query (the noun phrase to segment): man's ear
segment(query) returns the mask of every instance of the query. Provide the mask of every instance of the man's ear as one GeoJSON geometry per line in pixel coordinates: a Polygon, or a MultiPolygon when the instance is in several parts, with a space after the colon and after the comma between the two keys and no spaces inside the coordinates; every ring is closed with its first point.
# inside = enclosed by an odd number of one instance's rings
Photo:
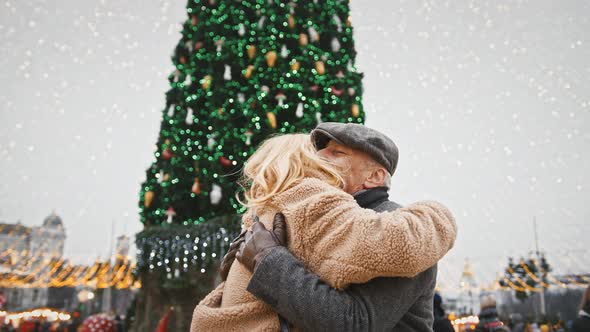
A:
{"type": "Polygon", "coordinates": [[[386,178],[387,171],[383,168],[379,167],[376,167],[370,172],[368,177],[365,180],[363,184],[364,189],[370,189],[384,186],[384,182],[386,178]]]}

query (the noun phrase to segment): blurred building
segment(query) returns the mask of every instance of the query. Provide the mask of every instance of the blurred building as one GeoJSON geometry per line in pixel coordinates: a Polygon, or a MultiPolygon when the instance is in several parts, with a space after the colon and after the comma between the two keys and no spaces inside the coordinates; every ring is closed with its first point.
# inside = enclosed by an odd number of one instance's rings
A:
{"type": "Polygon", "coordinates": [[[3,273],[9,271],[12,266],[17,263],[17,260],[21,253],[26,252],[30,249],[30,235],[32,228],[24,226],[18,222],[15,224],[0,223],[0,272],[3,273]]]}
{"type": "MultiPolygon", "coordinates": [[[[62,219],[54,212],[43,220],[42,225],[37,227],[28,227],[18,223],[14,224],[0,223],[0,275],[6,279],[12,277],[34,283],[38,280],[46,284],[42,276],[64,259],[63,255],[66,236],[65,228],[62,219]],[[51,261],[57,262],[54,264],[47,264],[51,261]]],[[[14,311],[44,307],[70,311],[85,308],[84,312],[89,313],[101,311],[124,315],[135,294],[133,289],[118,289],[115,284],[110,287],[97,289],[91,289],[86,286],[78,286],[26,288],[22,287],[0,288],[0,292],[4,294],[6,301],[3,309],[14,311]],[[94,297],[85,303],[81,303],[78,294],[84,291],[90,291],[94,297]]],[[[107,274],[112,275],[124,275],[130,273],[132,266],[129,262],[128,258],[131,242],[130,237],[123,235],[116,238],[115,252],[109,253],[111,267],[107,274]]],[[[68,263],[65,259],[64,264],[57,268],[57,274],[68,263]]],[[[73,265],[73,269],[85,267],[73,265]]]]}
{"type": "Polygon", "coordinates": [[[44,219],[42,226],[38,227],[33,227],[30,236],[30,248],[32,256],[44,255],[48,257],[57,257],[61,258],[63,254],[66,237],[65,229],[61,218],[53,212],[53,213],[44,219]]]}
{"type": "Polygon", "coordinates": [[[475,279],[474,274],[471,268],[469,261],[466,261],[462,274],[459,285],[459,292],[456,303],[457,312],[462,315],[468,314],[469,315],[477,314],[479,311],[480,302],[479,304],[480,288],[477,283],[475,279]]]}
{"type": "MultiPolygon", "coordinates": [[[[42,256],[47,258],[52,257],[62,257],[66,236],[65,229],[61,218],[54,212],[45,218],[41,226],[33,227],[24,226],[19,221],[15,224],[4,223],[0,223],[0,263],[5,267],[9,265],[17,265],[21,262],[14,261],[18,258],[26,257],[29,259],[37,258],[42,256]]],[[[28,266],[29,269],[33,266],[28,266]]]]}
{"type": "MultiPolygon", "coordinates": [[[[49,216],[45,218],[41,226],[31,227],[24,226],[18,222],[16,224],[0,223],[0,273],[9,274],[15,276],[27,276],[39,271],[39,267],[46,264],[47,259],[62,259],[63,251],[66,238],[66,234],[62,219],[53,211],[49,216]]],[[[67,304],[73,291],[65,289],[53,288],[7,288],[3,290],[7,301],[6,306],[9,310],[16,310],[48,306],[60,309],[67,304]]]]}

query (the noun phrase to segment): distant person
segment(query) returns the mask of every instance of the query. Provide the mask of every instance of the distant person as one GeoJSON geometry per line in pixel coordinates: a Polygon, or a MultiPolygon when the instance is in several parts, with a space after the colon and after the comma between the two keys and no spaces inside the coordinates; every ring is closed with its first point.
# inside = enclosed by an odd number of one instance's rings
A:
{"type": "Polygon", "coordinates": [[[436,332],[454,332],[453,326],[447,316],[444,309],[442,307],[442,297],[436,292],[433,299],[433,312],[434,316],[433,331],[436,332]]]}
{"type": "Polygon", "coordinates": [[[481,310],[479,316],[479,322],[474,331],[477,332],[510,332],[510,331],[499,318],[498,315],[496,305],[496,300],[491,296],[484,296],[481,300],[481,310]]]}
{"type": "Polygon", "coordinates": [[[512,332],[525,332],[525,323],[521,314],[517,313],[515,313],[510,315],[510,324],[509,326],[512,332]]]}
{"type": "Polygon", "coordinates": [[[539,325],[535,322],[534,321],[531,325],[531,331],[534,332],[541,332],[539,325]]]}
{"type": "Polygon", "coordinates": [[[586,290],[583,297],[580,312],[579,310],[578,318],[573,321],[572,328],[572,332],[586,332],[590,331],[590,285],[586,290]]]}
{"type": "Polygon", "coordinates": [[[540,331],[543,332],[550,332],[551,330],[551,329],[549,325],[545,323],[546,324],[541,324],[540,327],[540,331]]]}
{"type": "Polygon", "coordinates": [[[115,324],[115,328],[116,332],[124,332],[123,323],[123,322],[120,316],[118,315],[116,315],[114,319],[115,324]]]}
{"type": "Polygon", "coordinates": [[[40,331],[43,332],[50,332],[51,324],[49,321],[45,320],[41,323],[40,331]]]}
{"type": "Polygon", "coordinates": [[[556,332],[565,332],[564,325],[562,321],[560,320],[554,324],[553,329],[556,332]]]}

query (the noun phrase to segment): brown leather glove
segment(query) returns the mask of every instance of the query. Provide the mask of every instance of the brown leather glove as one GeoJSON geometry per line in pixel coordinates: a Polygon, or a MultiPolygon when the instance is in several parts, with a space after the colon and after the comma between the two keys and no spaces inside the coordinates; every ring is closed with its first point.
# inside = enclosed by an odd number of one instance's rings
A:
{"type": "Polygon", "coordinates": [[[224,256],[219,269],[219,273],[221,277],[222,281],[226,281],[229,271],[241,244],[245,241],[245,235],[247,232],[247,230],[243,230],[239,236],[234,239],[231,243],[228,251],[225,256],[224,256]]]}
{"type": "Polygon", "coordinates": [[[252,225],[252,230],[245,234],[245,240],[239,245],[239,249],[235,256],[237,260],[241,263],[248,269],[253,272],[262,260],[273,248],[286,245],[287,241],[287,232],[285,218],[282,213],[278,213],[274,216],[273,223],[273,227],[272,231],[267,230],[261,222],[257,221],[252,225]]]}

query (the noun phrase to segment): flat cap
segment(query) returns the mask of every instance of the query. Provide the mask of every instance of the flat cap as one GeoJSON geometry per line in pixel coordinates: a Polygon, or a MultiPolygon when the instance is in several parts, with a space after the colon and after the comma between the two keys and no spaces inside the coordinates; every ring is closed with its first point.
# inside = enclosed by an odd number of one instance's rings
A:
{"type": "Polygon", "coordinates": [[[395,171],[397,166],[399,154],[398,148],[390,138],[383,134],[375,130],[360,124],[329,122],[322,122],[311,133],[311,139],[316,149],[320,150],[326,147],[329,141],[333,140],[341,144],[366,153],[385,168],[392,176],[395,171]]]}

